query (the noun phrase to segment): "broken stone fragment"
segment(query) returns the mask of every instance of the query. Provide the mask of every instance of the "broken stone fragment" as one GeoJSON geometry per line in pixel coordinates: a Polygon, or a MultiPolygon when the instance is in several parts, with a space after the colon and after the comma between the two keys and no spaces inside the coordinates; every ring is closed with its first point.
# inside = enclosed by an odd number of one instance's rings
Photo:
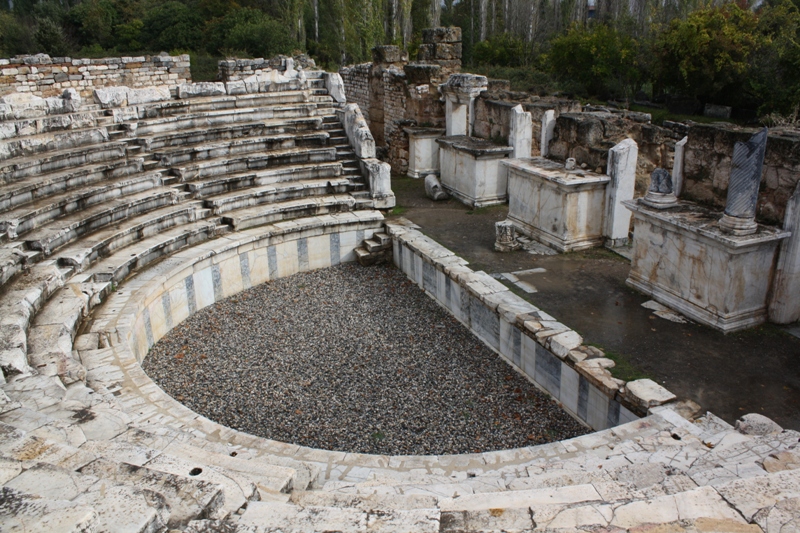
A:
{"type": "Polygon", "coordinates": [[[762,436],[779,434],[783,431],[782,427],[769,418],[757,413],[751,413],[743,416],[735,422],[735,429],[741,433],[747,435],[753,435],[762,436]]]}
{"type": "Polygon", "coordinates": [[[635,405],[645,410],[675,400],[676,396],[666,389],[649,379],[641,379],[626,383],[626,398],[635,405]]]}
{"type": "Polygon", "coordinates": [[[566,358],[571,350],[580,346],[584,340],[576,331],[566,331],[550,338],[550,349],[553,353],[553,354],[562,359],[566,358]]]}

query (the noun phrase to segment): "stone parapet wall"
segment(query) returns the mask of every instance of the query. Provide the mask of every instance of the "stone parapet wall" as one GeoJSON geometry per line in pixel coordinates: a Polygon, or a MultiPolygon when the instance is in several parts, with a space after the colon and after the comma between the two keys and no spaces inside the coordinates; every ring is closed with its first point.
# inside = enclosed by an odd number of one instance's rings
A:
{"type": "Polygon", "coordinates": [[[51,57],[43,53],[32,56],[19,56],[9,59],[0,59],[0,93],[5,94],[13,92],[27,93],[44,98],[61,95],[64,90],[72,88],[78,91],[83,98],[91,98],[93,89],[113,86],[125,86],[133,88],[169,85],[172,86],[191,82],[190,55],[170,56],[164,55],[93,59],[75,59],[67,57],[51,57]]]}
{"type": "MultiPolygon", "coordinates": [[[[725,207],[733,150],[736,142],[748,140],[757,130],[738,127],[730,124],[691,124],[685,154],[683,197],[722,209],[725,207]]],[[[787,129],[771,130],[768,138],[757,207],[757,218],[760,222],[782,225],[784,218],[786,205],[800,181],[800,131],[787,129]]]]}

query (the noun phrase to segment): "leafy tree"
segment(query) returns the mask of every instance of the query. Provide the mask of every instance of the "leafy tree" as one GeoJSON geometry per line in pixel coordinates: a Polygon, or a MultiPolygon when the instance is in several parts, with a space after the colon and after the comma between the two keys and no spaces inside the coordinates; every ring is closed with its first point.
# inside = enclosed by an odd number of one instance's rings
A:
{"type": "Polygon", "coordinates": [[[34,53],[37,48],[37,44],[34,35],[35,29],[12,15],[3,12],[0,16],[0,53],[5,57],[28,53],[34,53]]]}
{"type": "Polygon", "coordinates": [[[187,49],[198,50],[203,48],[204,36],[204,22],[197,11],[178,1],[174,0],[163,3],[157,3],[148,11],[143,20],[142,37],[144,44],[150,48],[166,51],[174,49],[187,49]]]}
{"type": "Polygon", "coordinates": [[[545,60],[552,74],[566,84],[576,84],[579,91],[589,95],[605,98],[630,96],[640,85],[643,79],[642,65],[639,59],[638,43],[630,37],[605,24],[598,24],[587,27],[575,25],[565,34],[554,39],[551,44],[551,49],[545,60]]]}
{"type": "Polygon", "coordinates": [[[65,56],[69,55],[71,49],[61,25],[49,18],[38,19],[36,31],[34,35],[38,47],[38,51],[46,53],[52,56],[65,56]]]}
{"type": "Polygon", "coordinates": [[[286,25],[259,10],[251,8],[242,8],[231,12],[215,26],[216,43],[220,50],[233,50],[246,53],[255,57],[271,57],[278,54],[287,54],[299,47],[298,42],[292,38],[290,30],[286,25]]]}
{"type": "Polygon", "coordinates": [[[499,35],[489,37],[486,41],[483,41],[476,44],[473,51],[473,59],[476,63],[480,64],[496,66],[520,66],[526,63],[528,58],[528,48],[522,39],[516,37],[509,33],[504,33],[499,35]]]}
{"type": "Polygon", "coordinates": [[[77,27],[83,44],[98,44],[105,48],[112,48],[115,43],[115,25],[118,19],[118,14],[113,3],[109,0],[85,0],[70,11],[69,17],[77,27]]]}
{"type": "Polygon", "coordinates": [[[800,103],[800,9],[790,0],[771,0],[758,11],[758,30],[763,39],[759,49],[751,58],[747,79],[747,87],[761,113],[775,112],[787,115],[794,111],[800,103]]]}
{"type": "Polygon", "coordinates": [[[739,104],[743,95],[742,88],[745,84],[751,57],[761,44],[757,30],[758,22],[756,15],[750,11],[741,9],[735,4],[727,4],[721,7],[704,8],[694,11],[684,20],[674,19],[665,30],[656,37],[654,52],[655,82],[668,91],[717,103],[735,105],[739,104]]]}

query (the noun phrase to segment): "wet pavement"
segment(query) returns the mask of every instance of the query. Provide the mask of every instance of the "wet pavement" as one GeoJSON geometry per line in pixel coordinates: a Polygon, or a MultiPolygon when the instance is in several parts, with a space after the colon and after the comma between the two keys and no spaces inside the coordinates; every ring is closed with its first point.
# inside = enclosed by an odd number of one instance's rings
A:
{"type": "Polygon", "coordinates": [[[606,249],[546,256],[520,251],[502,254],[494,251],[494,223],[507,217],[507,205],[473,210],[452,199],[445,202],[434,202],[425,197],[423,180],[393,177],[392,183],[399,207],[394,211],[420,226],[420,230],[468,261],[471,268],[495,274],[541,269],[545,272],[518,274],[518,278],[536,289],[536,293],[527,293],[505,280],[501,280],[519,295],[580,333],[587,343],[600,347],[618,362],[615,371],[623,380],[649,376],[682,398],[689,398],[732,424],[742,414],[756,412],[768,416],[786,428],[800,430],[800,338],[790,335],[787,328],[769,324],[728,335],[695,323],[676,323],[657,316],[641,305],[651,299],[624,284],[630,267],[628,260],[606,249]]]}

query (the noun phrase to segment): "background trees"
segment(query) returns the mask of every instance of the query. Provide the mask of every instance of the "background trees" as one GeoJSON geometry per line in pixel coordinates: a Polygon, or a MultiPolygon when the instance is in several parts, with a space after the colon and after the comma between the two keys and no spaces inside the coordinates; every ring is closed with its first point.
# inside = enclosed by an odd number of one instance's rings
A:
{"type": "Polygon", "coordinates": [[[415,51],[423,28],[439,25],[457,25],[463,29],[463,61],[469,68],[512,79],[516,88],[544,92],[559,90],[578,95],[601,98],[628,98],[641,91],[656,99],[669,95],[772,112],[791,113],[800,103],[800,0],[633,0],[622,2],[614,0],[167,0],[0,0],[0,56],[44,52],[54,55],[92,56],[190,51],[196,77],[214,76],[216,59],[228,55],[264,57],[306,50],[325,68],[369,60],[371,48],[378,44],[396,44],[415,51]]]}

